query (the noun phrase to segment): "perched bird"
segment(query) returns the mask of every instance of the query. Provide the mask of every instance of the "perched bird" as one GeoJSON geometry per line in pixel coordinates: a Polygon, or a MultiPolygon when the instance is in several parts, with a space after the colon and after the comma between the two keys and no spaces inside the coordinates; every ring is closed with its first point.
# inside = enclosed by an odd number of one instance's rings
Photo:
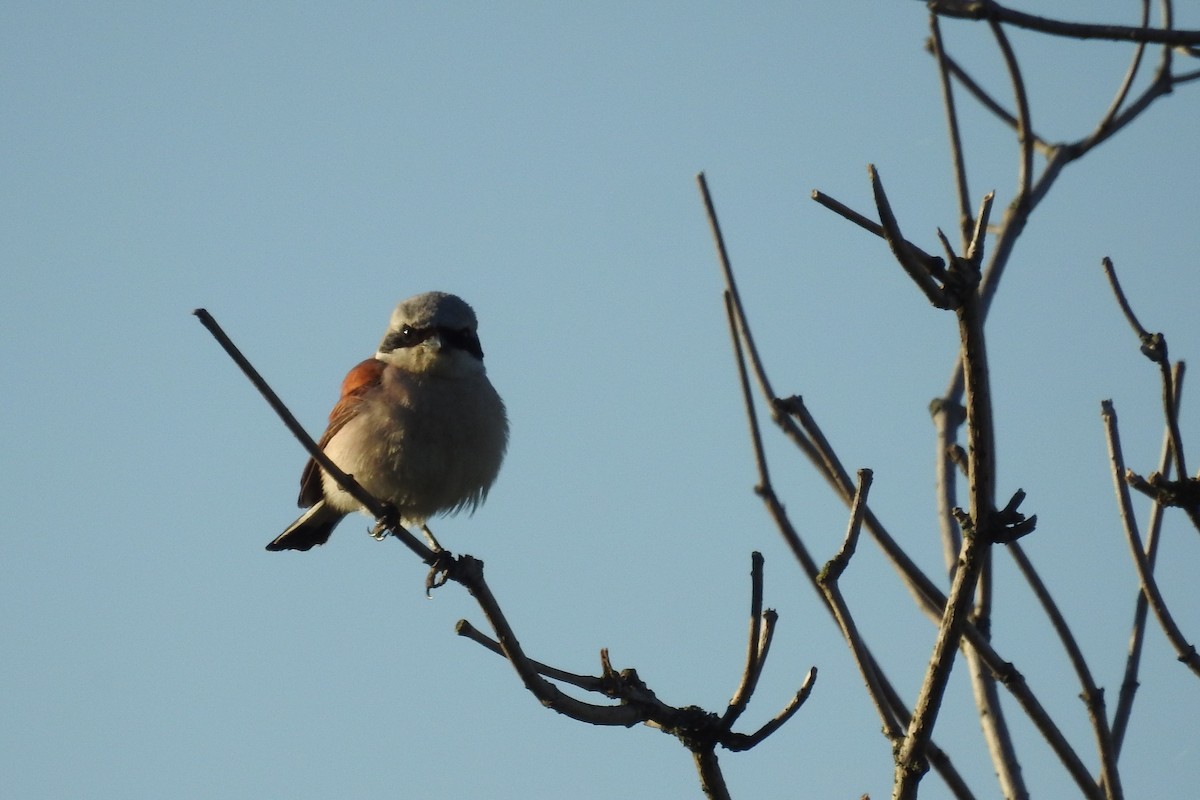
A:
{"type": "MultiPolygon", "coordinates": [[[[473,309],[457,295],[431,291],[405,300],[395,308],[387,331],[375,355],[350,370],[342,384],[341,397],[330,414],[328,427],[318,444],[333,462],[374,496],[393,505],[406,525],[421,526],[432,515],[476,508],[486,496],[499,471],[507,444],[508,426],[504,404],[487,377],[473,309]]],[[[299,506],[309,509],[266,547],[270,550],[306,550],[326,542],[337,524],[349,513],[364,509],[310,458],[302,474],[299,506]]]]}

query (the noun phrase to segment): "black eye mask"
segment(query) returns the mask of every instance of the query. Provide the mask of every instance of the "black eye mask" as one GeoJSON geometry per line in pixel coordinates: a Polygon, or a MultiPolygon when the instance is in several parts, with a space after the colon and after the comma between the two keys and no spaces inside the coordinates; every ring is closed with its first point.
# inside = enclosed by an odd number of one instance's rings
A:
{"type": "Polygon", "coordinates": [[[380,345],[380,352],[391,352],[398,349],[414,347],[438,333],[448,347],[462,350],[482,360],[483,354],[479,340],[474,332],[465,328],[459,329],[442,326],[433,326],[425,328],[404,325],[400,330],[389,333],[380,345]]]}

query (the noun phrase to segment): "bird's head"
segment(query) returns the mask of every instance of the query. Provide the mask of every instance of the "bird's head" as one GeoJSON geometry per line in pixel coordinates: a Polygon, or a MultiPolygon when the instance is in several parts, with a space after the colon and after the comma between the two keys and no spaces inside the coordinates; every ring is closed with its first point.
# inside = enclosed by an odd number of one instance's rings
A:
{"type": "Polygon", "coordinates": [[[380,344],[375,357],[383,362],[416,374],[434,374],[452,377],[484,373],[483,354],[477,333],[477,319],[471,307],[458,296],[442,292],[428,292],[403,300],[393,312],[388,330],[380,344]]]}

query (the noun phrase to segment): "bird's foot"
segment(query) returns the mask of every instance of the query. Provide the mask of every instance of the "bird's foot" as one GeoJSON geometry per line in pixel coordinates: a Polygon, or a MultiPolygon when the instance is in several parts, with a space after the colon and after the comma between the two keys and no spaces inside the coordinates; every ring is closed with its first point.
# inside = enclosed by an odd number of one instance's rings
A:
{"type": "Polygon", "coordinates": [[[431,597],[431,591],[444,585],[449,580],[450,572],[456,562],[450,551],[443,549],[439,545],[435,550],[436,555],[425,581],[426,596],[431,597]]]}
{"type": "Polygon", "coordinates": [[[389,535],[400,523],[400,518],[398,510],[392,504],[386,504],[384,514],[377,519],[377,524],[370,530],[370,535],[378,541],[381,541],[389,535]]]}
{"type": "Polygon", "coordinates": [[[436,553],[443,552],[445,549],[440,544],[430,529],[426,524],[422,524],[421,528],[422,534],[432,550],[436,553]]]}

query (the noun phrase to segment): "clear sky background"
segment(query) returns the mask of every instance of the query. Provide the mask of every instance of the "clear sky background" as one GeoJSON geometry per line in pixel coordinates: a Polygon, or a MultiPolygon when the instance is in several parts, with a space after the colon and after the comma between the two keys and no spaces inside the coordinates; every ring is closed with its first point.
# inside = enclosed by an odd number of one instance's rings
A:
{"type": "MultiPolygon", "coordinates": [[[[9,798],[698,797],[690,755],[654,729],[593,729],[540,708],[501,659],[452,633],[459,617],[483,624],[469,596],[455,585],[423,598],[424,568],[398,543],[369,539],[367,519],[347,521],[327,546],[304,554],[262,550],[291,519],[304,453],[190,313],[208,307],[313,433],[321,430],[344,370],[374,350],[396,301],[430,288],[458,292],[477,308],[490,375],[509,405],[513,432],[508,460],[484,509],[433,525],[446,546],[484,558],[490,582],[531,656],[573,671],[596,673],[602,646],[671,703],[722,710],[741,675],[752,549],[767,555],[767,603],[781,614],[770,661],[742,726],[754,729],[784,705],[812,664],[821,672],[808,706],[756,751],[721,757],[734,797],[888,797],[892,758],[844,646],[761,508],[724,322],[718,267],[693,177],[706,170],[764,356],[779,392],[802,394],[850,469],[874,468],[873,507],[931,575],[943,575],[933,495],[934,439],[926,404],[943,392],[957,345],[953,316],[931,308],[875,239],[809,200],[814,187],[870,213],[866,163],[877,163],[909,238],[936,252],[935,228],[956,226],[943,116],[920,3],[837,3],[131,3],[9,2],[0,11],[0,353],[5,373],[0,449],[0,793],[9,798]]],[[[1137,589],[1112,494],[1099,413],[1101,398],[1115,400],[1130,466],[1148,473],[1157,461],[1162,429],[1156,369],[1142,357],[1101,276],[1100,257],[1111,255],[1146,326],[1167,332],[1173,357],[1200,359],[1197,276],[1200,86],[1185,86],[1063,176],[1021,240],[989,321],[1002,494],[1023,486],[1041,524],[1027,543],[1114,703],[1137,589]]],[[[1200,689],[1152,626],[1123,763],[1131,797],[1188,797],[1200,783],[1200,689]]],[[[1012,34],[1032,91],[1035,129],[1052,141],[1083,136],[1105,110],[1130,55],[1128,46],[1012,34]]],[[[1088,763],[1097,764],[1076,680],[1008,557],[998,554],[997,648],[1020,668],[1088,763]]],[[[934,635],[873,546],[864,544],[843,582],[868,636],[906,698],[914,698],[934,635]]],[[[837,550],[847,514],[820,479],[772,434],[775,481],[802,533],[821,560],[837,550]]],[[[996,188],[1001,209],[1016,185],[1013,137],[961,97],[974,197],[996,188]]],[[[1200,536],[1170,515],[1160,577],[1186,631],[1200,637],[1200,536]]],[[[996,793],[960,667],[935,736],[984,798],[996,793]]],[[[1008,104],[1007,80],[984,27],[947,23],[947,47],[1008,104]]],[[[1071,796],[1074,785],[1009,702],[1026,777],[1038,797],[1071,796]]],[[[1063,18],[1136,23],[1137,2],[1042,4],[1063,18]]],[[[1200,460],[1198,376],[1185,384],[1183,433],[1200,460]]],[[[1186,6],[1176,24],[1200,28],[1200,13],[1186,6]]],[[[948,796],[934,776],[922,796],[948,796]]]]}

